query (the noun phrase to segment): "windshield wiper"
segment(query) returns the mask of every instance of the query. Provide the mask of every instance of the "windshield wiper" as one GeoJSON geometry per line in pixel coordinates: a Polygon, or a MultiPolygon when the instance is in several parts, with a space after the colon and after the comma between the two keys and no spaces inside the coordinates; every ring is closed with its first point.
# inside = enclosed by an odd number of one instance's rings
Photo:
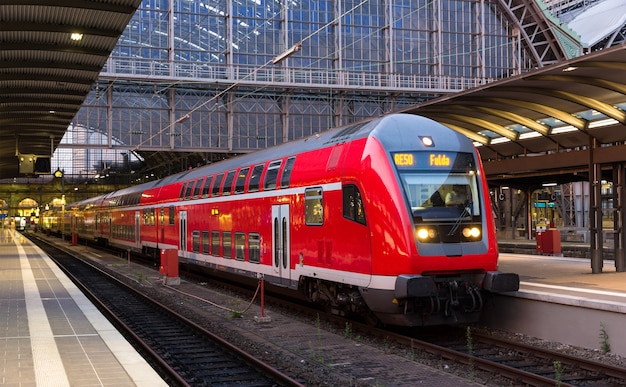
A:
{"type": "Polygon", "coordinates": [[[451,229],[448,234],[448,236],[451,236],[455,234],[464,218],[466,215],[470,215],[470,211],[472,204],[472,202],[467,202],[464,207],[463,210],[457,219],[455,223],[451,229]]]}

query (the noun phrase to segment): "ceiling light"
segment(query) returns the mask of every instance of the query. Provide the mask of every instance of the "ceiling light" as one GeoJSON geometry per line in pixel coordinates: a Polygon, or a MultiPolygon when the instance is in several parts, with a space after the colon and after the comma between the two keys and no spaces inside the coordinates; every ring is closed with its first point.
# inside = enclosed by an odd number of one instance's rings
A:
{"type": "Polygon", "coordinates": [[[533,131],[529,131],[529,132],[522,133],[519,138],[522,139],[526,139],[540,137],[542,136],[542,134],[538,132],[533,131]]]}
{"type": "Polygon", "coordinates": [[[71,40],[78,41],[82,40],[83,36],[83,34],[79,33],[72,33],[70,37],[71,40]]]}
{"type": "Polygon", "coordinates": [[[552,129],[550,134],[557,134],[570,132],[579,130],[573,126],[569,125],[567,126],[566,126],[555,128],[552,129]]]}
{"type": "Polygon", "coordinates": [[[505,137],[498,137],[500,138],[495,138],[490,141],[490,144],[496,144],[503,143],[511,141],[509,138],[505,137]]]}
{"type": "Polygon", "coordinates": [[[608,126],[617,124],[620,122],[612,118],[608,118],[608,119],[601,120],[590,122],[588,126],[590,128],[595,128],[608,126]]]}
{"type": "Polygon", "coordinates": [[[575,70],[579,68],[574,66],[573,66],[569,66],[565,68],[561,71],[566,72],[570,72],[575,70]]]}

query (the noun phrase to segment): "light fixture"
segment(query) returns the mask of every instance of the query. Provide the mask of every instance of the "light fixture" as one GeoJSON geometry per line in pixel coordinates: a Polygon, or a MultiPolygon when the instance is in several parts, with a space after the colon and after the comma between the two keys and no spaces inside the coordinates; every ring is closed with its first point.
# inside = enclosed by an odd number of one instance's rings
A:
{"type": "Polygon", "coordinates": [[[543,183],[542,186],[545,187],[552,187],[557,185],[557,183],[556,182],[553,182],[549,183],[543,183]]]}
{"type": "Polygon", "coordinates": [[[578,67],[573,66],[569,66],[565,68],[561,71],[566,72],[570,72],[578,69],[578,67]]]}
{"type": "Polygon", "coordinates": [[[541,137],[542,135],[541,133],[533,131],[528,131],[530,132],[527,132],[520,134],[520,139],[528,139],[532,138],[541,137]]]}
{"type": "Polygon", "coordinates": [[[498,137],[500,138],[495,138],[490,141],[490,144],[496,144],[508,142],[512,141],[509,138],[505,137],[498,137]]]}
{"type": "Polygon", "coordinates": [[[70,38],[71,40],[76,41],[81,41],[83,38],[83,34],[81,33],[71,33],[70,38]]]}
{"type": "Polygon", "coordinates": [[[53,174],[55,178],[59,178],[63,177],[63,171],[59,169],[58,169],[53,173],[55,174],[53,174]]]}
{"type": "Polygon", "coordinates": [[[425,147],[430,147],[434,146],[434,142],[431,136],[419,136],[420,139],[422,143],[425,147]]]}
{"type": "Polygon", "coordinates": [[[590,122],[588,126],[590,128],[595,128],[608,126],[618,124],[620,122],[612,118],[607,118],[609,119],[606,119],[590,122]]]}
{"type": "Polygon", "coordinates": [[[565,126],[554,128],[551,130],[550,134],[558,134],[570,132],[575,131],[579,130],[578,129],[571,125],[566,125],[568,126],[565,126]]]}

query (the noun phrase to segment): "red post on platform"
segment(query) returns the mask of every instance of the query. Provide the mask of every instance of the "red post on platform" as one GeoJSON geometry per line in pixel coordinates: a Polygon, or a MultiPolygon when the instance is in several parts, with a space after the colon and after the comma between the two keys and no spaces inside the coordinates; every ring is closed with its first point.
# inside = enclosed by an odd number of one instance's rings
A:
{"type": "Polygon", "coordinates": [[[78,234],[76,233],[72,233],[72,240],[71,238],[72,245],[77,245],[78,243],[78,234]]]}
{"type": "Polygon", "coordinates": [[[264,277],[261,275],[259,275],[259,279],[260,281],[259,286],[260,296],[260,300],[261,316],[255,316],[254,319],[256,322],[260,322],[265,323],[271,322],[271,317],[265,315],[264,300],[264,277]]]}
{"type": "Polygon", "coordinates": [[[180,285],[179,271],[178,260],[178,251],[174,249],[161,249],[161,260],[160,273],[165,275],[164,284],[169,285],[180,285]]]}
{"type": "Polygon", "coordinates": [[[550,229],[545,231],[542,238],[543,244],[543,253],[550,254],[561,254],[561,248],[560,231],[556,229],[550,229]]]}

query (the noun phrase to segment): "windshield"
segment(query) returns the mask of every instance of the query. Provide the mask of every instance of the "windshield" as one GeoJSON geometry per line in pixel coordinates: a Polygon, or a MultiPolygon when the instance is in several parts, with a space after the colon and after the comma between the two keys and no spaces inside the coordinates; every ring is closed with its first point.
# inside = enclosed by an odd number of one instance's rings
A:
{"type": "Polygon", "coordinates": [[[400,176],[405,193],[410,205],[411,211],[416,221],[434,219],[456,219],[460,216],[480,216],[480,209],[479,192],[475,173],[472,171],[464,173],[431,173],[407,171],[401,171],[400,176]]]}

